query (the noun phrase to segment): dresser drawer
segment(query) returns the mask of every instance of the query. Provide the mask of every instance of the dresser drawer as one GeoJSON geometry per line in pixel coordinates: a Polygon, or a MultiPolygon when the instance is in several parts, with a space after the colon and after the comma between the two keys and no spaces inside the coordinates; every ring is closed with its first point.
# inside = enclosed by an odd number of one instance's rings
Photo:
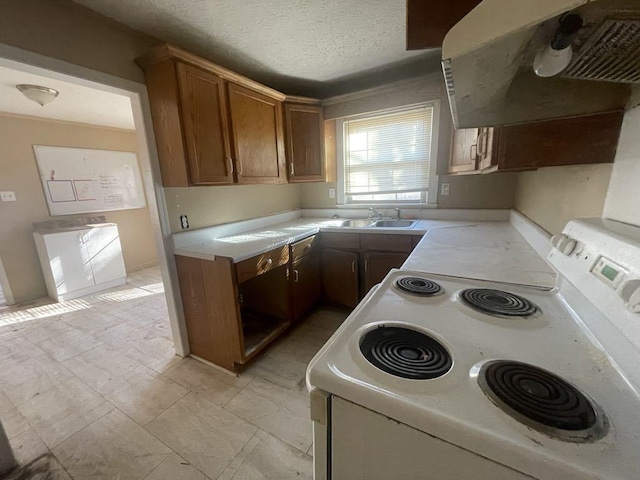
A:
{"type": "Polygon", "coordinates": [[[361,237],[361,246],[363,252],[372,251],[409,253],[413,250],[412,241],[412,237],[409,235],[385,234],[363,234],[361,237]]]}
{"type": "Polygon", "coordinates": [[[289,261],[289,245],[284,246],[239,262],[235,264],[237,282],[240,283],[267,272],[279,266],[284,265],[289,261]]]}
{"type": "Polygon", "coordinates": [[[316,250],[318,244],[316,235],[314,235],[294,243],[290,245],[290,255],[293,262],[294,262],[316,250]]]}

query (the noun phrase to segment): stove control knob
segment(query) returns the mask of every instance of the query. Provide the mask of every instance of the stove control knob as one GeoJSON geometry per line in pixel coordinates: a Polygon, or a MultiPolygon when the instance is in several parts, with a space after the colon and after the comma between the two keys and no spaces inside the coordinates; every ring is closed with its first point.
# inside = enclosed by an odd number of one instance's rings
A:
{"type": "Polygon", "coordinates": [[[564,234],[557,234],[552,237],[551,242],[554,247],[564,255],[568,256],[572,254],[576,248],[577,244],[576,240],[573,239],[564,234]]]}
{"type": "Polygon", "coordinates": [[[626,308],[630,311],[636,313],[640,313],[640,279],[632,279],[622,284],[622,286],[618,289],[618,293],[620,297],[625,303],[626,308]]]}

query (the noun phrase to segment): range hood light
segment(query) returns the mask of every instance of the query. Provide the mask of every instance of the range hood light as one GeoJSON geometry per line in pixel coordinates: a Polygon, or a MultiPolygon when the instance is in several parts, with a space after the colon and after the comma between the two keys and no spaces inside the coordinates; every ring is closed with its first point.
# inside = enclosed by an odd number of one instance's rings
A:
{"type": "Polygon", "coordinates": [[[579,31],[583,24],[582,18],[576,14],[570,14],[561,18],[559,26],[550,44],[542,49],[536,56],[534,60],[533,67],[536,74],[541,77],[549,77],[554,76],[560,73],[570,64],[573,54],[572,41],[575,34],[579,31]]]}
{"type": "Polygon", "coordinates": [[[555,50],[549,45],[537,54],[534,60],[533,68],[536,74],[541,77],[551,77],[559,74],[570,64],[573,54],[573,50],[571,45],[561,50],[555,50]]]}

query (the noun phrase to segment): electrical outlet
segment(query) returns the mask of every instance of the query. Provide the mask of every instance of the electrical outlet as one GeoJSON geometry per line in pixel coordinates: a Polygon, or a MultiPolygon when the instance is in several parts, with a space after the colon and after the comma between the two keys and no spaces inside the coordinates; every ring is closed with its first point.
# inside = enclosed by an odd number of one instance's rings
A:
{"type": "Polygon", "coordinates": [[[334,199],[336,196],[336,189],[334,188],[329,188],[329,198],[334,199]]]}
{"type": "Polygon", "coordinates": [[[441,192],[440,192],[442,196],[448,196],[450,193],[450,184],[448,183],[442,183],[441,186],[441,192]]]}
{"type": "Polygon", "coordinates": [[[2,202],[14,202],[16,201],[16,197],[15,192],[11,191],[3,191],[1,192],[0,193],[0,198],[2,202]]]}
{"type": "Polygon", "coordinates": [[[189,227],[189,225],[187,215],[181,215],[180,218],[181,228],[184,229],[188,229],[189,227]]]}

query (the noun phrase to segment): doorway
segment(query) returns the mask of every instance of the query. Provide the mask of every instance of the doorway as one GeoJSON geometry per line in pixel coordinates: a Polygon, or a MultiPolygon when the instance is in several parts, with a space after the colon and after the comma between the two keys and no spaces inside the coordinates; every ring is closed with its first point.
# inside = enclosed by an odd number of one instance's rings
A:
{"type": "MultiPolygon", "coordinates": [[[[37,76],[55,82],[63,82],[78,88],[91,89],[101,95],[110,95],[127,100],[130,107],[130,119],[132,128],[129,141],[133,142],[137,155],[147,208],[150,244],[141,246],[136,242],[137,232],[126,232],[133,241],[130,241],[129,256],[142,258],[143,254],[154,248],[157,250],[157,267],[151,269],[151,273],[140,270],[143,283],[148,280],[149,290],[144,290],[157,295],[161,287],[168,315],[170,336],[175,346],[175,353],[180,356],[188,356],[188,344],[186,340],[186,333],[179,314],[181,307],[179,296],[174,291],[173,285],[177,285],[175,267],[171,253],[170,236],[163,190],[159,181],[160,176],[157,160],[151,161],[156,155],[150,118],[146,89],[144,85],[122,79],[81,67],[76,66],[4,45],[0,45],[0,68],[10,69],[32,76],[37,76]],[[139,251],[134,253],[136,247],[139,251]]],[[[14,284],[11,271],[7,270],[8,284],[14,284]]],[[[131,224],[139,223],[139,217],[126,219],[131,224]]],[[[22,121],[39,121],[33,118],[21,118],[22,121]]],[[[110,214],[122,217],[125,213],[115,212],[110,214]]],[[[149,266],[139,262],[138,268],[149,266]]],[[[54,123],[66,121],[53,118],[54,123]]],[[[142,285],[131,285],[138,290],[142,285]]],[[[121,217],[115,223],[125,222],[121,217]]],[[[106,129],[119,127],[106,125],[106,129]]],[[[63,217],[52,217],[51,220],[57,220],[63,217]]],[[[127,297],[124,292],[119,298],[127,297]]],[[[43,194],[41,185],[39,195],[43,194]]],[[[140,284],[140,277],[135,281],[140,284]]],[[[135,274],[129,277],[136,278],[135,274]]],[[[92,213],[88,215],[101,215],[92,213]]]]}

